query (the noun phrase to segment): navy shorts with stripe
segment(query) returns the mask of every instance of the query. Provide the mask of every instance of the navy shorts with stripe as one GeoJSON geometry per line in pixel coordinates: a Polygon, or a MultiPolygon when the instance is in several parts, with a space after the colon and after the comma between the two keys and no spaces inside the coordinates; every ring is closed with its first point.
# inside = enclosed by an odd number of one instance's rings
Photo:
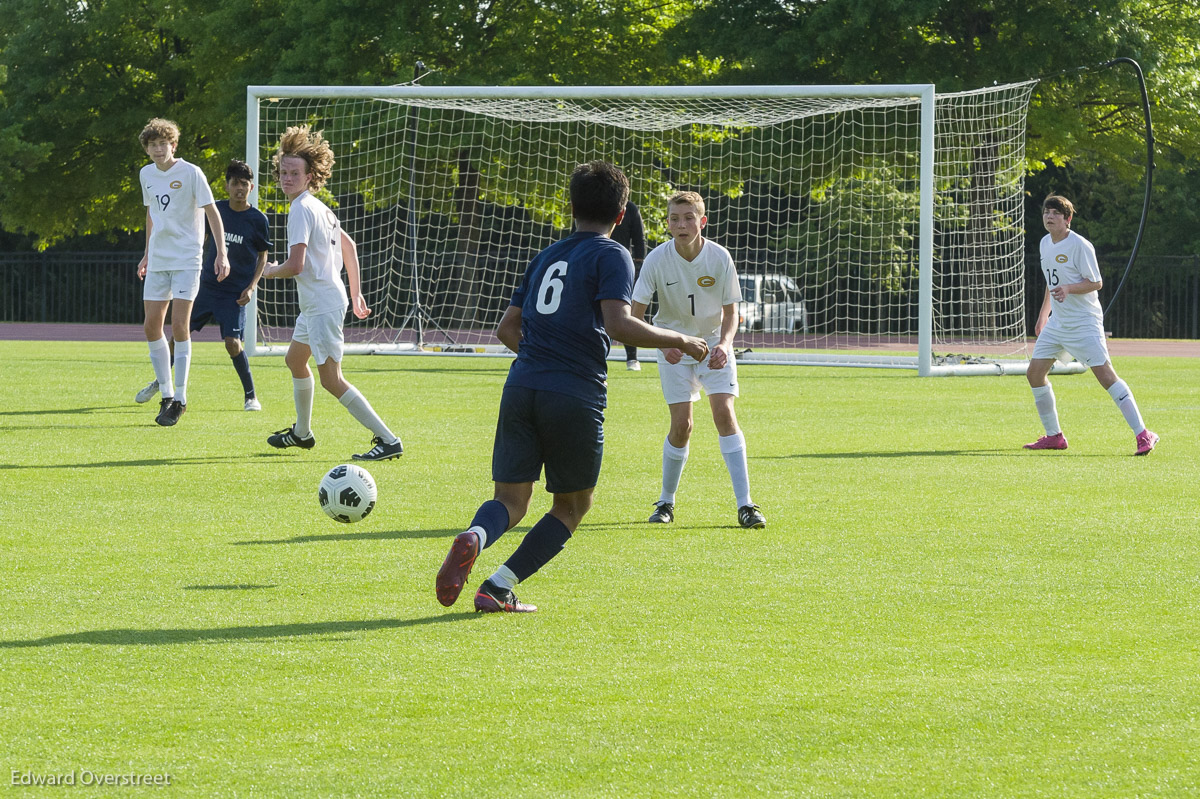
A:
{"type": "Polygon", "coordinates": [[[201,331],[210,320],[219,323],[222,338],[234,338],[244,341],[244,334],[246,306],[236,304],[238,295],[210,291],[203,284],[193,305],[190,320],[190,331],[201,331]]]}
{"type": "Polygon", "coordinates": [[[552,493],[568,493],[593,488],[597,483],[602,461],[604,409],[602,405],[560,393],[506,385],[502,395],[494,445],[492,471],[494,481],[509,483],[536,482],[545,468],[546,490],[552,493]]]}

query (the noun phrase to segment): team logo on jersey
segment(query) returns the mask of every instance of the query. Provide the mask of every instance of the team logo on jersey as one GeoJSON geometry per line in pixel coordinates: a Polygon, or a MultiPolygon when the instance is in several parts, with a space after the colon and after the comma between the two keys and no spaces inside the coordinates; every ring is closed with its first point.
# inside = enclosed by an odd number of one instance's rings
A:
{"type": "Polygon", "coordinates": [[[1064,254],[1058,254],[1055,259],[1057,263],[1064,264],[1068,262],[1068,256],[1064,254]]]}
{"type": "Polygon", "coordinates": [[[178,189],[182,188],[183,184],[180,180],[173,180],[169,185],[171,189],[178,189]]]}
{"type": "Polygon", "coordinates": [[[705,275],[697,279],[697,284],[698,286],[706,288],[714,286],[717,280],[713,277],[705,275]]]}

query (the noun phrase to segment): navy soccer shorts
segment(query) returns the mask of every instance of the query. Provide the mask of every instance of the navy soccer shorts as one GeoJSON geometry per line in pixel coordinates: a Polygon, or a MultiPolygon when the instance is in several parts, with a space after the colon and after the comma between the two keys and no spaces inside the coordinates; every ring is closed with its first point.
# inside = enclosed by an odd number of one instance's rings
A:
{"type": "Polygon", "coordinates": [[[536,482],[545,466],[546,490],[552,493],[568,493],[593,488],[597,482],[602,462],[604,408],[598,404],[559,393],[506,385],[502,395],[494,445],[492,468],[493,481],[509,483],[536,482]]]}
{"type": "Polygon", "coordinates": [[[202,284],[192,308],[190,323],[190,331],[201,331],[209,321],[216,321],[219,325],[222,338],[234,338],[244,341],[244,334],[246,307],[237,304],[238,295],[212,291],[202,284]]]}

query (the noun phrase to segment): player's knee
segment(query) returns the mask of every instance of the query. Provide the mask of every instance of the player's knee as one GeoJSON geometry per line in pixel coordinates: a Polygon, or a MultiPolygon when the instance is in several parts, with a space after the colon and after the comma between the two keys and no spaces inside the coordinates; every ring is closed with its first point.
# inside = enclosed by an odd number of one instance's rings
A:
{"type": "Polygon", "coordinates": [[[226,350],[230,357],[235,357],[240,353],[242,348],[239,340],[235,338],[225,338],[224,342],[226,350]]]}

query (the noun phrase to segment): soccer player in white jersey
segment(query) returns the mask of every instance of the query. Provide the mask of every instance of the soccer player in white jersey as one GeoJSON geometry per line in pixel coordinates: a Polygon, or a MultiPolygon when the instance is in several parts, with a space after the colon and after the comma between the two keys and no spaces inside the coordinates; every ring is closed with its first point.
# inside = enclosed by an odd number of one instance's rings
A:
{"type": "Polygon", "coordinates": [[[386,460],[400,456],[404,452],[400,439],[389,429],[362,394],[344,379],[341,368],[344,345],[343,325],[348,304],[358,319],[365,319],[371,312],[361,291],[360,271],[355,242],[342,228],[334,212],[310,192],[320,189],[330,177],[335,156],[320,132],[311,132],[308,126],[287,127],[273,161],[279,185],[290,201],[287,229],[289,256],[282,264],[273,262],[265,268],[262,278],[293,277],[296,281],[300,310],[285,361],[291,371],[297,420],[295,424],[268,437],[268,443],[275,448],[299,447],[308,450],[316,444],[311,425],[315,383],[308,365],[310,356],[315,359],[322,386],[342,403],[351,415],[374,434],[370,451],[352,456],[356,460],[386,460]],[[349,299],[341,275],[344,266],[350,284],[349,299]]]}
{"type": "Polygon", "coordinates": [[[187,409],[186,391],[191,357],[189,322],[192,306],[199,289],[204,239],[204,221],[206,217],[217,248],[214,269],[218,280],[224,280],[228,273],[223,225],[207,180],[199,168],[175,156],[180,134],[178,126],[169,120],[154,118],[144,128],[138,138],[153,163],[143,166],[139,175],[144,204],[147,208],[145,252],[137,268],[138,278],[144,280],[145,332],[149,346],[150,358],[162,397],[156,421],[161,426],[174,426],[187,409]],[[172,331],[175,342],[174,377],[173,381],[170,348],[162,330],[169,304],[172,308],[172,331]]]}
{"type": "Polygon", "coordinates": [[[707,394],[719,438],[720,449],[732,481],[740,525],[745,528],[765,528],[765,518],[750,496],[745,439],[737,423],[733,402],[738,395],[737,369],[732,344],[738,321],[737,303],[742,300],[735,266],[728,250],[701,235],[708,221],[702,196],[686,190],[668,200],[668,230],[671,238],[647,255],[633,291],[631,314],[640,320],[657,292],[659,306],[653,321],[657,326],[705,339],[711,349],[707,358],[699,362],[676,349],[660,350],[657,357],[661,387],[670,412],[670,429],[663,446],[662,492],[649,522],[668,523],[674,521],[675,498],[689,450],[689,442],[693,426],[693,403],[699,399],[701,388],[707,394]]]}
{"type": "Polygon", "coordinates": [[[1034,330],[1038,334],[1027,373],[1037,410],[1046,434],[1024,448],[1035,450],[1065,450],[1068,444],[1059,424],[1055,399],[1048,377],[1055,360],[1065,351],[1090,368],[1099,382],[1108,392],[1135,434],[1135,455],[1145,455],[1154,449],[1159,437],[1145,426],[1131,390],[1112,367],[1105,341],[1102,310],[1098,298],[1102,282],[1094,249],[1090,241],[1069,229],[1076,209],[1068,198],[1051,194],[1043,201],[1043,224],[1047,232],[1040,245],[1041,267],[1048,285],[1034,330]]]}

